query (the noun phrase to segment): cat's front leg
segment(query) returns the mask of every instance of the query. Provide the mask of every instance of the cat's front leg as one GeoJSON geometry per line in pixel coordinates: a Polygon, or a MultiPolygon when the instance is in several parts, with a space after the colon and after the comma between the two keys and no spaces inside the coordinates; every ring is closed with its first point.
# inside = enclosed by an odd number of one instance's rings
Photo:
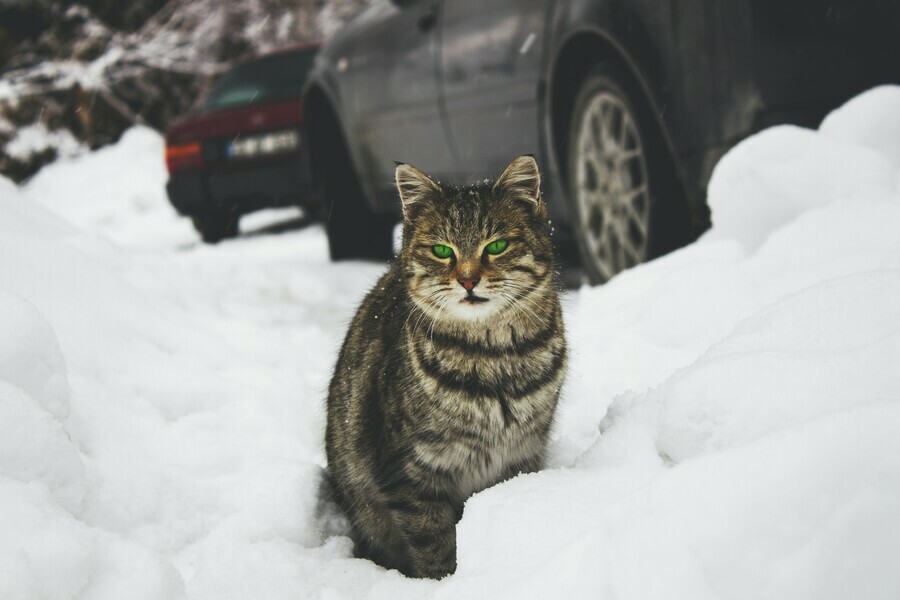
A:
{"type": "Polygon", "coordinates": [[[407,541],[410,568],[407,574],[411,576],[438,579],[454,572],[456,568],[456,534],[457,508],[447,495],[423,488],[405,490],[406,494],[399,495],[391,504],[394,509],[394,520],[405,535],[407,541]]]}
{"type": "Polygon", "coordinates": [[[515,477],[519,475],[537,472],[542,468],[544,460],[542,454],[537,454],[533,456],[516,462],[506,466],[499,481],[504,481],[515,477]]]}

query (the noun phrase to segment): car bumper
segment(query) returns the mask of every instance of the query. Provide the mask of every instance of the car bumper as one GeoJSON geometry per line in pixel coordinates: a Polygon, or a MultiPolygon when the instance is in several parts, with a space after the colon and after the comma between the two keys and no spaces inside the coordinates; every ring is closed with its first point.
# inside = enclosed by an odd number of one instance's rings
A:
{"type": "Polygon", "coordinates": [[[180,172],[171,174],[166,189],[170,202],[181,215],[192,215],[211,209],[243,213],[270,207],[296,205],[310,207],[315,203],[309,162],[296,154],[281,159],[260,164],[235,165],[231,168],[196,172],[180,172]]]}

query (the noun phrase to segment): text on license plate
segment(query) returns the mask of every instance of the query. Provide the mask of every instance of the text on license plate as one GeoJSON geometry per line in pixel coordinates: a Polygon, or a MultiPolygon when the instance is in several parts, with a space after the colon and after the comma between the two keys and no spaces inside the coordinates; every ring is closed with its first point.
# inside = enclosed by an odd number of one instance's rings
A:
{"type": "Polygon", "coordinates": [[[246,158],[281,153],[295,150],[299,145],[299,133],[293,130],[287,130],[261,135],[239,137],[231,142],[227,147],[227,155],[231,158],[246,158]]]}

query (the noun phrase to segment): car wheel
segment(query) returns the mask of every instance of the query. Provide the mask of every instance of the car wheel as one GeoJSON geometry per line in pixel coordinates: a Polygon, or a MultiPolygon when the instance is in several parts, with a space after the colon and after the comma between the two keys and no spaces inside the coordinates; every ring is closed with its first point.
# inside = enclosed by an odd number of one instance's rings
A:
{"type": "Polygon", "coordinates": [[[330,256],[332,260],[363,259],[389,259],[392,255],[392,235],[394,219],[389,216],[376,213],[369,208],[354,175],[346,173],[342,176],[332,175],[325,182],[325,198],[323,219],[328,238],[330,256]]]}
{"type": "Polygon", "coordinates": [[[657,253],[655,199],[664,171],[663,163],[651,149],[648,128],[642,123],[632,95],[614,70],[601,66],[594,70],[583,82],[574,102],[568,138],[567,159],[567,178],[572,224],[586,275],[592,284],[604,283],[621,271],[643,262],[657,253]]]}
{"type": "Polygon", "coordinates": [[[395,219],[390,215],[376,213],[368,206],[359,180],[353,169],[349,153],[335,125],[319,132],[314,141],[319,147],[318,164],[322,217],[328,239],[330,256],[333,261],[352,259],[388,259],[393,255],[392,236],[395,219]]]}
{"type": "Polygon", "coordinates": [[[220,211],[211,211],[191,216],[195,228],[200,235],[202,240],[206,243],[214,244],[228,238],[234,237],[238,234],[239,228],[239,216],[220,211]]]}

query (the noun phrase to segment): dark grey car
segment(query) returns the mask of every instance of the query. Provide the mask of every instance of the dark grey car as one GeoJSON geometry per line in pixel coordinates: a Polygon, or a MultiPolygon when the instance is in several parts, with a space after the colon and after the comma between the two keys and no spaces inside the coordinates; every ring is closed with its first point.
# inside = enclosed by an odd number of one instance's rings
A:
{"type": "Polygon", "coordinates": [[[705,187],[714,164],[727,149],[752,132],[779,122],[816,126],[827,111],[874,84],[900,81],[900,3],[884,0],[839,1],[725,0],[377,0],[322,48],[309,81],[305,105],[313,149],[313,170],[329,207],[327,225],[332,257],[384,256],[390,253],[390,229],[400,211],[392,180],[394,161],[409,162],[442,179],[463,183],[495,175],[517,154],[533,153],[541,165],[562,252],[576,248],[591,282],[603,282],[621,270],[687,243],[709,226],[705,187]]]}

